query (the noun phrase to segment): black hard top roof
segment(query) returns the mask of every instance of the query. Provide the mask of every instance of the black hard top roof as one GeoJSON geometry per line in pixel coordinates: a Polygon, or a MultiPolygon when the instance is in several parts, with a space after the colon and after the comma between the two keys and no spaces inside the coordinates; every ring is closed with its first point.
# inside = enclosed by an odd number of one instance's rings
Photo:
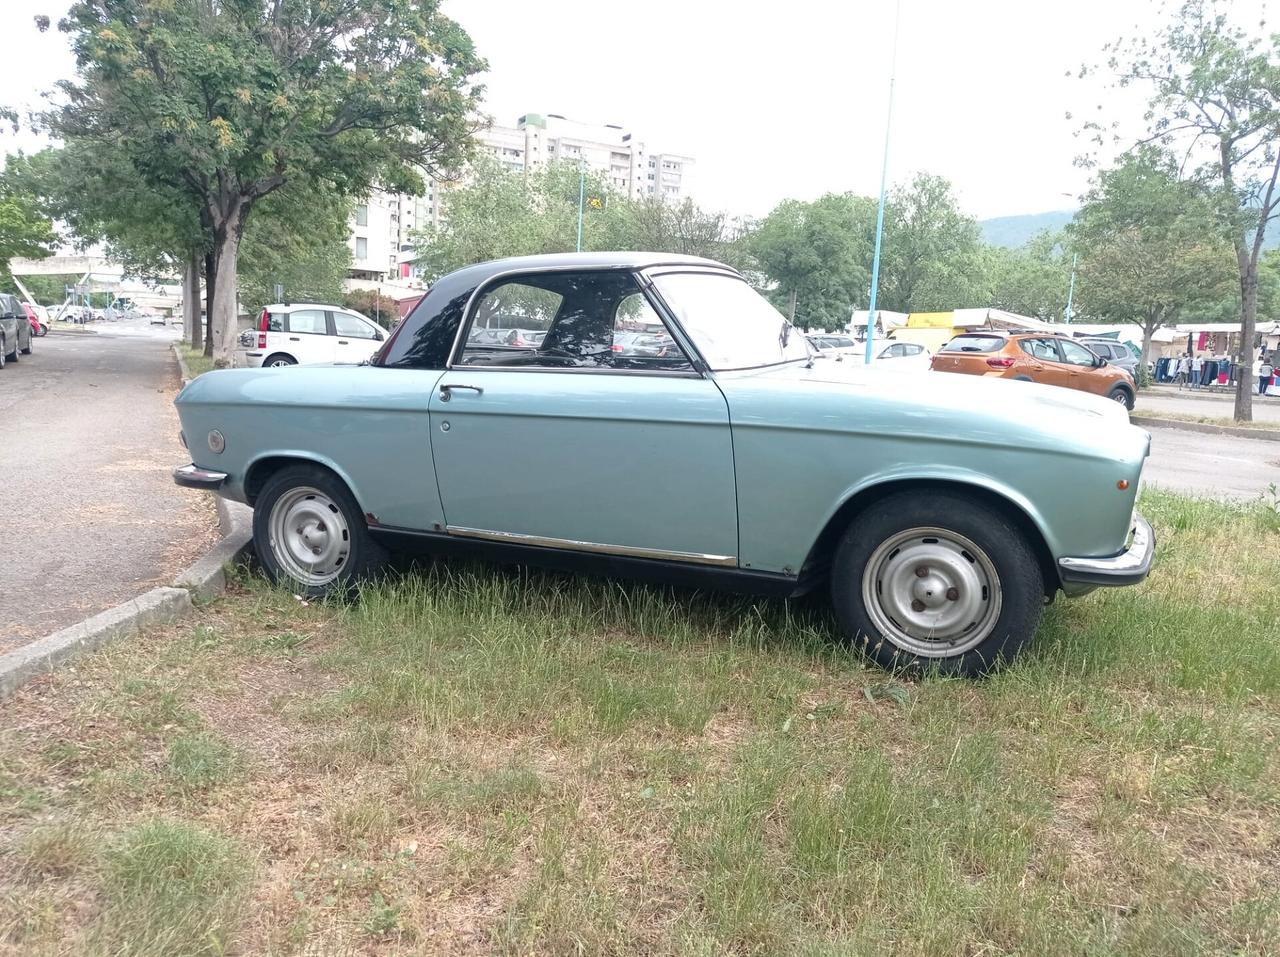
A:
{"type": "Polygon", "coordinates": [[[655,266],[695,266],[734,271],[722,263],[707,258],[660,252],[607,251],[603,252],[559,253],[504,258],[468,266],[449,274],[441,280],[464,276],[471,280],[481,280],[495,274],[527,270],[580,268],[609,268],[640,269],[655,266]]]}

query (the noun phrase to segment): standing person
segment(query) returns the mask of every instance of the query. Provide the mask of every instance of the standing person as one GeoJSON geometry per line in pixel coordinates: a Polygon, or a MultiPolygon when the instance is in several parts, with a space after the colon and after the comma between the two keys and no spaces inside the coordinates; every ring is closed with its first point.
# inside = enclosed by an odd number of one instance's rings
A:
{"type": "Polygon", "coordinates": [[[1190,360],[1190,380],[1192,389],[1199,389],[1202,369],[1202,359],[1200,354],[1196,353],[1190,360]]]}
{"type": "Polygon", "coordinates": [[[1186,382],[1189,368],[1189,362],[1186,354],[1182,354],[1177,358],[1175,366],[1175,381],[1180,390],[1186,382]]]}
{"type": "Polygon", "coordinates": [[[1265,395],[1267,387],[1274,372],[1274,368],[1272,360],[1264,357],[1260,362],[1258,382],[1260,395],[1265,395]]]}

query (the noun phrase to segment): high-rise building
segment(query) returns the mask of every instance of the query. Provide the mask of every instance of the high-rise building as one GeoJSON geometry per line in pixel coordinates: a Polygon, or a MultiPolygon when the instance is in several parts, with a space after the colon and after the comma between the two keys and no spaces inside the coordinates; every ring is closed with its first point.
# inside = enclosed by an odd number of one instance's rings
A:
{"type": "MultiPolygon", "coordinates": [[[[475,133],[480,148],[513,173],[526,173],[553,161],[580,164],[606,181],[613,189],[633,200],[653,198],[676,203],[689,197],[693,158],[682,154],[648,151],[643,142],[619,125],[582,123],[557,114],[529,114],[521,116],[514,127],[493,124],[475,133]]],[[[447,197],[451,184],[428,180],[426,192],[418,197],[374,191],[367,202],[357,207],[352,226],[352,279],[413,281],[416,277],[413,237],[416,231],[442,222],[447,216],[447,197]]]]}

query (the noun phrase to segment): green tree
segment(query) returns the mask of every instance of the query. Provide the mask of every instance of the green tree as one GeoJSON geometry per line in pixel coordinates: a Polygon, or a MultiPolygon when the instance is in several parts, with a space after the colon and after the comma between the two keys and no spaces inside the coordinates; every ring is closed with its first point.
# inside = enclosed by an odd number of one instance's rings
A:
{"type": "MultiPolygon", "coordinates": [[[[511,256],[571,251],[576,249],[580,182],[579,167],[569,162],[550,163],[524,172],[510,171],[490,157],[479,157],[460,183],[444,190],[445,221],[421,230],[414,236],[419,265],[428,281],[470,263],[511,256]]],[[[581,183],[584,200],[582,240],[583,250],[648,250],[706,256],[733,264],[742,262],[736,231],[725,215],[704,211],[688,200],[677,205],[649,199],[631,200],[611,188],[598,174],[588,171],[581,183]]]]}
{"type": "Polygon", "coordinates": [[[1065,248],[1066,238],[1062,231],[1044,230],[1018,250],[986,245],[982,251],[987,301],[993,307],[1047,321],[1057,321],[1062,317],[1069,291],[1071,258],[1065,248]]]}
{"type": "MultiPolygon", "coordinates": [[[[1259,264],[1268,227],[1280,210],[1280,137],[1280,65],[1277,61],[1278,38],[1256,38],[1229,21],[1212,0],[1186,0],[1150,39],[1123,40],[1115,45],[1106,67],[1123,87],[1134,86],[1149,90],[1147,140],[1177,150],[1198,181],[1212,190],[1220,223],[1234,250],[1236,276],[1240,289],[1240,319],[1244,352],[1234,411],[1237,421],[1251,421],[1253,391],[1251,363],[1259,293],[1259,264]]],[[[1091,123],[1098,145],[1105,144],[1110,131],[1091,123]]]]}
{"type": "Polygon", "coordinates": [[[286,300],[337,303],[343,298],[343,287],[351,262],[351,251],[348,242],[351,201],[325,192],[323,185],[290,184],[265,199],[245,230],[242,251],[243,266],[239,284],[242,307],[254,316],[267,304],[277,301],[275,285],[283,285],[286,300]]]}
{"type": "Polygon", "coordinates": [[[848,194],[827,194],[811,202],[784,200],[745,237],[745,248],[771,285],[769,292],[794,323],[803,328],[844,329],[854,308],[867,300],[870,279],[871,239],[874,230],[875,208],[873,200],[848,194]]]}
{"type": "Polygon", "coordinates": [[[481,92],[473,77],[484,66],[465,31],[439,12],[438,0],[345,0],[339,3],[304,0],[76,0],[58,27],[70,35],[79,77],[61,84],[64,104],[43,114],[42,125],[68,144],[118,154],[144,187],[181,198],[182,215],[195,215],[209,237],[206,281],[212,288],[212,320],[220,356],[235,345],[238,259],[247,223],[259,202],[291,182],[322,183],[341,196],[364,195],[375,183],[410,192],[422,190],[424,170],[434,175],[457,165],[470,147],[471,118],[481,92]]]}
{"type": "Polygon", "coordinates": [[[960,212],[950,184],[945,178],[921,172],[908,185],[894,189],[887,201],[878,303],[883,309],[904,312],[944,311],[956,308],[988,305],[980,229],[976,221],[960,212]]]}
{"type": "Polygon", "coordinates": [[[1118,322],[1135,322],[1143,328],[1142,359],[1148,361],[1153,333],[1162,325],[1172,323],[1188,303],[1221,295],[1231,287],[1233,251],[1217,231],[1212,204],[1196,184],[1178,179],[1176,161],[1163,151],[1148,147],[1126,154],[1116,168],[1100,173],[1068,230],[1080,254],[1077,290],[1083,311],[1118,322]]]}
{"type": "Polygon", "coordinates": [[[0,178],[0,285],[7,289],[14,289],[8,263],[11,258],[44,258],[49,256],[57,239],[52,223],[42,209],[37,197],[31,193],[14,168],[22,165],[22,157],[9,157],[0,178]]]}

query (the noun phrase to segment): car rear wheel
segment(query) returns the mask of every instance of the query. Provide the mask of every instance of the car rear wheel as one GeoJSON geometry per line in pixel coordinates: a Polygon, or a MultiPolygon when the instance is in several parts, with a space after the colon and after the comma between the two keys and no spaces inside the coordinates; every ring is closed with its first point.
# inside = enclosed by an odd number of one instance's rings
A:
{"type": "Polygon", "coordinates": [[[1108,393],[1108,398],[1124,405],[1127,410],[1132,411],[1135,403],[1133,394],[1127,389],[1121,386],[1117,386],[1108,393]]]}
{"type": "Polygon", "coordinates": [[[297,364],[296,360],[292,357],[286,354],[273,354],[266,359],[263,363],[264,367],[283,367],[297,364]]]}
{"type": "Polygon", "coordinates": [[[7,358],[6,350],[7,346],[3,335],[0,335],[0,371],[4,368],[7,358]]]}
{"type": "Polygon", "coordinates": [[[300,465],[284,468],[269,479],[254,503],[254,540],[256,553],[269,578],[300,590],[301,594],[314,597],[347,591],[357,582],[373,574],[387,559],[387,551],[370,537],[364,516],[346,485],[331,472],[319,466],[300,465]]]}
{"type": "Polygon", "coordinates": [[[34,333],[28,328],[27,339],[27,344],[25,348],[21,348],[20,351],[22,355],[29,355],[32,353],[33,339],[34,333]]]}
{"type": "Polygon", "coordinates": [[[926,491],[893,495],[869,507],[850,524],[837,549],[832,572],[832,601],[845,634],[881,666],[891,670],[931,671],[972,677],[983,675],[1012,660],[1033,635],[1043,609],[1045,590],[1038,559],[1024,534],[1003,513],[958,493],[926,491]]]}

